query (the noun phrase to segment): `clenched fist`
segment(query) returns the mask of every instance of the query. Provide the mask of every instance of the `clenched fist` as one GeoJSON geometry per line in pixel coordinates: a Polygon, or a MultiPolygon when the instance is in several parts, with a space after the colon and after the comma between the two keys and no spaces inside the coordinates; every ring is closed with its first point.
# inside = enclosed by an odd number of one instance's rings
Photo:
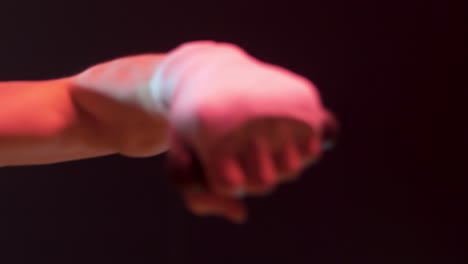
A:
{"type": "Polygon", "coordinates": [[[122,125],[111,128],[116,136],[119,130],[126,130],[127,135],[120,133],[120,146],[119,153],[132,156],[148,156],[157,154],[169,148],[168,158],[170,175],[182,194],[188,208],[197,215],[217,215],[224,216],[236,222],[242,222],[246,217],[246,211],[242,202],[243,195],[267,195],[280,184],[296,179],[305,165],[316,162],[322,154],[323,149],[329,145],[337,125],[331,114],[323,107],[316,87],[307,79],[283,68],[257,60],[236,45],[209,41],[200,41],[185,44],[173,50],[163,57],[144,55],[119,60],[92,68],[76,77],[78,100],[85,103],[88,90],[112,97],[123,104],[129,105],[128,109],[119,114],[124,108],[116,106],[110,117],[118,120],[123,114],[132,119],[133,128],[126,126],[120,121],[108,122],[122,125]],[[129,144],[133,141],[147,144],[129,144]],[[162,120],[167,121],[167,126],[162,124],[162,120]],[[137,141],[143,137],[145,141],[137,141]]]}
{"type": "Polygon", "coordinates": [[[318,91],[310,81],[283,68],[259,61],[250,56],[237,46],[210,42],[200,42],[195,45],[186,45],[178,48],[163,67],[153,83],[162,88],[161,82],[175,80],[167,89],[172,91],[168,98],[158,97],[168,101],[168,114],[173,130],[171,146],[169,156],[172,174],[179,184],[188,207],[197,214],[218,214],[225,215],[236,221],[242,221],[246,214],[240,198],[244,195],[261,195],[271,192],[278,184],[295,179],[305,165],[315,162],[320,158],[325,138],[335,129],[336,124],[329,112],[322,105],[318,91]]]}

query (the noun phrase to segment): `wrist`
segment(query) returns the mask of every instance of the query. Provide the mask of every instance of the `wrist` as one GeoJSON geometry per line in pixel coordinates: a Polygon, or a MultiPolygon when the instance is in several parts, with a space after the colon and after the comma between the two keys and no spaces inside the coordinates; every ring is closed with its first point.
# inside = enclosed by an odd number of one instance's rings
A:
{"type": "MultiPolygon", "coordinates": [[[[239,47],[233,44],[210,41],[195,41],[185,43],[169,52],[165,58],[160,64],[150,82],[149,93],[149,98],[152,102],[154,111],[160,112],[166,116],[169,116],[171,106],[176,99],[178,93],[183,89],[185,94],[187,91],[186,87],[191,86],[204,80],[199,79],[212,69],[234,60],[245,60],[249,55],[239,47]]],[[[203,91],[192,91],[198,93],[203,91]]]]}
{"type": "Polygon", "coordinates": [[[95,65],[71,78],[72,83],[77,89],[89,91],[106,97],[120,103],[135,106],[147,111],[152,112],[153,104],[149,98],[149,86],[150,82],[166,55],[164,54],[144,54],[132,56],[123,57],[95,65]]]}

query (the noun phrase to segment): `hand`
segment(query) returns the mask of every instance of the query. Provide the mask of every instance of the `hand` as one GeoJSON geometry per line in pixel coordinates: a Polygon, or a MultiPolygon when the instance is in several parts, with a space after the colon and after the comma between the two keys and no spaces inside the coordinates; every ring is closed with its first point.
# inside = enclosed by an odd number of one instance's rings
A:
{"type": "Polygon", "coordinates": [[[242,222],[248,215],[241,199],[243,195],[264,195],[272,192],[279,184],[296,180],[304,166],[317,162],[322,153],[324,142],[336,129],[336,122],[328,111],[322,107],[318,92],[311,82],[300,76],[280,67],[264,63],[240,53],[239,60],[226,59],[207,66],[187,78],[187,84],[178,91],[173,99],[170,110],[170,120],[173,130],[169,157],[171,174],[178,185],[188,208],[196,215],[216,215],[223,216],[235,222],[242,222]]]}
{"type": "Polygon", "coordinates": [[[323,146],[329,134],[335,130],[336,124],[331,115],[322,106],[318,92],[310,81],[283,68],[258,61],[232,45],[228,57],[218,55],[206,59],[200,56],[206,63],[191,68],[176,79],[184,83],[172,91],[163,85],[159,95],[172,94],[170,100],[164,96],[154,96],[150,83],[158,66],[166,61],[166,55],[145,55],[123,58],[93,67],[73,78],[74,87],[72,96],[81,113],[80,118],[86,122],[86,143],[96,148],[112,149],[126,156],[142,157],[156,155],[170,147],[169,160],[171,171],[189,209],[197,215],[214,214],[224,216],[238,223],[246,218],[246,211],[241,199],[242,195],[263,195],[271,192],[281,183],[295,180],[305,165],[316,162],[321,155],[323,146]],[[167,111],[156,112],[167,107],[167,111]]]}

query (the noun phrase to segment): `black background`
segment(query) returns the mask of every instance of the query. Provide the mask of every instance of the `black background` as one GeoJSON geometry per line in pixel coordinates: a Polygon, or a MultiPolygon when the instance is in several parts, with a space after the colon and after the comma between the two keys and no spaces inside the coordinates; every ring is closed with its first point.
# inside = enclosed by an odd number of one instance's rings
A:
{"type": "Polygon", "coordinates": [[[74,74],[93,64],[121,56],[150,52],[164,52],[186,41],[204,39],[234,42],[258,58],[287,67],[313,80],[320,89],[325,103],[340,119],[343,131],[339,146],[318,165],[307,170],[299,182],[280,188],[273,196],[248,200],[251,216],[247,225],[236,226],[215,218],[195,218],[186,212],[176,192],[167,186],[163,155],[147,159],[133,159],[117,156],[71,162],[57,165],[4,168],[0,170],[0,263],[463,263],[467,245],[464,232],[466,204],[463,195],[467,182],[462,170],[465,154],[456,156],[444,146],[451,145],[462,151],[463,135],[455,126],[460,120],[454,115],[462,109],[455,95],[449,91],[451,76],[459,67],[455,63],[462,60],[460,39],[466,34],[461,4],[438,1],[339,1],[335,0],[297,1],[220,1],[208,3],[197,1],[45,1],[6,1],[0,3],[0,80],[27,80],[56,78],[74,74]]]}

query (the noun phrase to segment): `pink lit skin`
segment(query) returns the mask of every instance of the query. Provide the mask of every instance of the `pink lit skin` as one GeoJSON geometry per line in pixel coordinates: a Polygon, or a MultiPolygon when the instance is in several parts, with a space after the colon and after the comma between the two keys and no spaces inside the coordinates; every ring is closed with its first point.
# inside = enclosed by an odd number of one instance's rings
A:
{"type": "Polygon", "coordinates": [[[94,66],[74,76],[56,80],[0,83],[0,166],[11,166],[54,163],[113,154],[120,154],[132,157],[149,157],[169,151],[168,160],[171,164],[188,164],[183,176],[191,181],[178,186],[188,209],[196,215],[218,215],[237,223],[246,221],[247,212],[242,200],[245,195],[255,196],[269,194],[280,184],[296,180],[305,165],[316,162],[322,154],[323,132],[324,124],[332,122],[332,117],[322,105],[318,91],[309,80],[283,68],[257,60],[236,45],[209,41],[198,41],[184,44],[165,54],[148,54],[121,58],[94,66]],[[195,166],[186,147],[193,150],[204,171],[202,178],[195,177],[195,166]]]}

